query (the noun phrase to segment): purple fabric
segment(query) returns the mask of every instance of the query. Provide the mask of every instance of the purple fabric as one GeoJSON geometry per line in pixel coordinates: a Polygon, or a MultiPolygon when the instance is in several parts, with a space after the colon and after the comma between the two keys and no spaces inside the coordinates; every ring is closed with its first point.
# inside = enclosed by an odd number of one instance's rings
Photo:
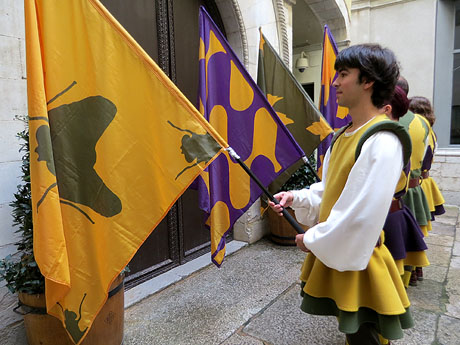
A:
{"type": "Polygon", "coordinates": [[[444,205],[438,205],[436,206],[435,207],[435,211],[433,212],[431,212],[431,221],[435,221],[435,216],[438,216],[444,214],[446,212],[443,206],[444,205]]]}
{"type": "MultiPolygon", "coordinates": [[[[334,131],[339,129],[348,124],[352,120],[349,114],[343,119],[336,117],[338,106],[336,96],[336,89],[331,85],[321,84],[320,111],[334,131]],[[329,88],[329,98],[327,104],[324,106],[325,89],[329,88]]],[[[332,140],[333,134],[331,134],[323,140],[318,147],[318,151],[317,167],[321,167],[321,161],[320,157],[325,155],[327,150],[329,147],[332,140]]],[[[334,38],[327,25],[325,25],[323,43],[324,48],[326,44],[326,34],[330,40],[336,58],[338,54],[338,49],[334,38]]],[[[322,84],[325,79],[323,76],[327,67],[324,63],[324,57],[323,55],[322,68],[322,84]]],[[[337,73],[336,72],[332,82],[332,84],[337,77],[337,73]]]]}
{"type": "MultiPolygon", "coordinates": [[[[405,185],[403,189],[399,191],[394,194],[394,198],[397,199],[401,198],[406,192],[406,187],[405,185]]],[[[403,169],[404,174],[405,172],[406,178],[406,182],[409,177],[410,169],[410,160],[403,169]]]]}
{"type": "MultiPolygon", "coordinates": [[[[254,123],[254,117],[257,110],[264,108],[268,111],[278,126],[276,137],[264,137],[265,142],[276,141],[275,154],[277,160],[283,168],[275,173],[274,165],[268,157],[261,155],[257,156],[249,167],[266,187],[287,168],[299,160],[304,154],[266,99],[265,96],[252,79],[229,45],[205,10],[201,6],[200,11],[200,38],[203,40],[206,52],[208,51],[211,32],[212,31],[226,51],[211,55],[207,65],[207,72],[204,58],[199,61],[199,73],[200,79],[199,96],[204,108],[204,117],[209,120],[210,114],[214,106],[219,105],[225,109],[227,116],[227,133],[220,133],[225,137],[226,135],[229,144],[241,158],[243,162],[250,156],[253,149],[254,123]],[[252,104],[245,111],[237,111],[231,107],[229,98],[231,62],[236,66],[241,74],[253,90],[254,96],[252,104]]],[[[227,229],[220,229],[216,231],[211,231],[211,236],[216,233],[224,233],[216,250],[211,255],[213,261],[217,266],[221,265],[213,259],[225,245],[225,236],[232,228],[237,219],[260,197],[262,191],[251,179],[250,184],[250,199],[247,205],[240,209],[234,208],[230,200],[229,185],[229,164],[238,164],[230,160],[222,153],[207,169],[209,173],[209,192],[200,176],[198,182],[198,187],[200,198],[200,208],[206,211],[208,218],[214,205],[219,201],[224,202],[229,211],[230,225],[227,229]]]]}
{"type": "Polygon", "coordinates": [[[402,209],[388,214],[388,215],[383,228],[385,233],[385,243],[395,260],[404,259],[406,256],[406,252],[422,251],[428,249],[423,238],[424,236],[415,218],[410,210],[407,206],[403,205],[402,209]]]}
{"type": "Polygon", "coordinates": [[[431,168],[432,163],[433,159],[433,152],[431,146],[428,146],[422,164],[421,170],[424,171],[430,170],[431,168]]]}

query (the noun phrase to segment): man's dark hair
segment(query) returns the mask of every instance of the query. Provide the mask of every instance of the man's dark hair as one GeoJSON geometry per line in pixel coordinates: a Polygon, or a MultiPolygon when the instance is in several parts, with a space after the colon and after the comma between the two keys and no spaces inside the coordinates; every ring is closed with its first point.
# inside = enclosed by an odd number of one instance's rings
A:
{"type": "Polygon", "coordinates": [[[409,85],[406,79],[402,76],[400,76],[397,82],[397,85],[401,87],[408,96],[409,90],[409,85]]]}
{"type": "Polygon", "coordinates": [[[340,52],[337,57],[335,64],[335,70],[338,71],[348,68],[356,68],[360,70],[359,82],[374,82],[371,100],[375,107],[380,108],[384,105],[385,101],[391,99],[399,76],[399,64],[393,52],[387,48],[383,48],[377,44],[362,44],[352,46],[340,52]]]}
{"type": "Polygon", "coordinates": [[[425,97],[421,96],[415,96],[411,98],[410,97],[410,102],[409,109],[413,112],[421,115],[425,117],[429,122],[431,126],[433,126],[435,122],[436,118],[430,101],[425,97]]]}
{"type": "Polygon", "coordinates": [[[409,108],[409,101],[405,92],[399,85],[396,85],[395,89],[394,94],[390,102],[390,104],[392,107],[392,117],[396,119],[398,119],[406,114],[409,108]]]}

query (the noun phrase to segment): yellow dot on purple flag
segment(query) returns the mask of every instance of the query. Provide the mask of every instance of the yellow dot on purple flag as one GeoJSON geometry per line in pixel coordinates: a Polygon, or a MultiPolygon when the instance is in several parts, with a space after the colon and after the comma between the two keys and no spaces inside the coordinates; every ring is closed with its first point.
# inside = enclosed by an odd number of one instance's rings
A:
{"type": "Polygon", "coordinates": [[[249,203],[250,199],[250,176],[243,170],[239,164],[233,162],[229,157],[228,153],[225,152],[228,162],[229,170],[229,193],[230,199],[232,206],[236,209],[241,209],[245,207],[249,203]]]}
{"type": "Polygon", "coordinates": [[[209,44],[208,50],[206,53],[206,62],[208,62],[212,55],[213,55],[220,52],[225,53],[226,53],[226,51],[212,30],[210,31],[209,44]]]}
{"type": "Polygon", "coordinates": [[[228,116],[226,111],[224,107],[220,105],[215,105],[212,109],[209,116],[209,123],[212,125],[225,141],[228,141],[228,116]]]}
{"type": "Polygon", "coordinates": [[[201,97],[199,97],[199,112],[204,115],[204,107],[201,97]]]}
{"type": "Polygon", "coordinates": [[[349,113],[349,109],[345,107],[339,106],[338,105],[336,117],[342,119],[344,119],[349,113]]]}
{"type": "Polygon", "coordinates": [[[199,45],[199,60],[204,59],[205,57],[205,45],[202,38],[200,38],[199,45]]]}
{"type": "Polygon", "coordinates": [[[254,97],[254,91],[236,66],[232,60],[231,63],[230,88],[230,94],[229,98],[231,107],[238,111],[242,111],[247,109],[252,104],[254,97]]]}
{"type": "MultiPolygon", "coordinates": [[[[219,244],[226,231],[230,229],[230,215],[228,207],[226,203],[222,201],[219,201],[212,207],[210,216],[208,219],[207,224],[211,226],[215,235],[211,237],[211,251],[213,255],[218,249],[219,244]]],[[[214,258],[214,260],[220,264],[222,262],[225,252],[225,248],[224,246],[214,258]]]]}
{"type": "Polygon", "coordinates": [[[251,166],[252,162],[257,156],[262,155],[268,158],[272,163],[274,167],[274,171],[278,172],[282,167],[277,160],[275,153],[276,147],[276,142],[278,126],[266,108],[261,108],[256,111],[254,122],[254,128],[253,145],[251,154],[245,162],[246,165],[251,166]],[[268,141],[264,138],[274,138],[268,141]]]}
{"type": "MultiPolygon", "coordinates": [[[[210,214],[211,222],[212,226],[219,230],[218,233],[219,237],[223,236],[230,227],[230,216],[228,207],[226,203],[222,201],[218,201],[211,210],[211,216],[210,214]]],[[[220,238],[219,241],[215,243],[216,247],[220,241],[220,238]]]]}

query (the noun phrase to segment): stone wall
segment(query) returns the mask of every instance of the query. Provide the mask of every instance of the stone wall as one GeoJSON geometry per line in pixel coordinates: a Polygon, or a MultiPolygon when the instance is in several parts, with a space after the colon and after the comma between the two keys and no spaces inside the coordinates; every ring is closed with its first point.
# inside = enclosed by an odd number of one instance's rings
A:
{"type": "Polygon", "coordinates": [[[452,149],[438,149],[435,155],[434,162],[431,169],[430,174],[438,185],[444,197],[447,204],[460,206],[460,151],[452,149]]]}
{"type": "MultiPolygon", "coordinates": [[[[15,251],[15,236],[12,224],[11,209],[9,205],[20,181],[21,169],[21,156],[19,152],[19,142],[15,135],[25,128],[24,122],[15,119],[15,115],[27,115],[26,80],[23,1],[13,0],[2,0],[0,12],[0,92],[2,99],[0,106],[0,181],[3,181],[0,185],[0,259],[15,251]]],[[[0,290],[0,338],[2,344],[12,344],[24,342],[25,334],[22,327],[22,317],[11,310],[17,305],[17,298],[8,291],[2,282],[0,290]]]]}
{"type": "Polygon", "coordinates": [[[0,182],[0,229],[0,257],[3,257],[14,249],[12,245],[14,238],[12,227],[11,209],[8,205],[13,199],[13,195],[16,191],[19,181],[21,161],[19,151],[19,142],[16,138],[16,134],[25,128],[24,123],[14,118],[18,115],[27,115],[26,87],[25,54],[23,3],[21,1],[9,0],[2,0],[0,11],[0,91],[2,98],[0,105],[0,182]]]}

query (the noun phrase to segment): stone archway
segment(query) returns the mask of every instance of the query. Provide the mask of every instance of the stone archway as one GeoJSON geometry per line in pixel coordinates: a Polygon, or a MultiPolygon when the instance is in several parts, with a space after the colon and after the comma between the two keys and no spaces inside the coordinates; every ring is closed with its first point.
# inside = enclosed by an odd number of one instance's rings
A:
{"type": "Polygon", "coordinates": [[[344,41],[349,39],[349,23],[350,21],[348,8],[343,0],[297,0],[300,1],[305,1],[315,15],[322,26],[326,24],[332,32],[337,42],[344,41]]]}
{"type": "Polygon", "coordinates": [[[248,42],[243,17],[237,0],[214,0],[217,6],[221,15],[227,34],[227,39],[246,68],[247,69],[249,65],[249,61],[248,42]]]}

